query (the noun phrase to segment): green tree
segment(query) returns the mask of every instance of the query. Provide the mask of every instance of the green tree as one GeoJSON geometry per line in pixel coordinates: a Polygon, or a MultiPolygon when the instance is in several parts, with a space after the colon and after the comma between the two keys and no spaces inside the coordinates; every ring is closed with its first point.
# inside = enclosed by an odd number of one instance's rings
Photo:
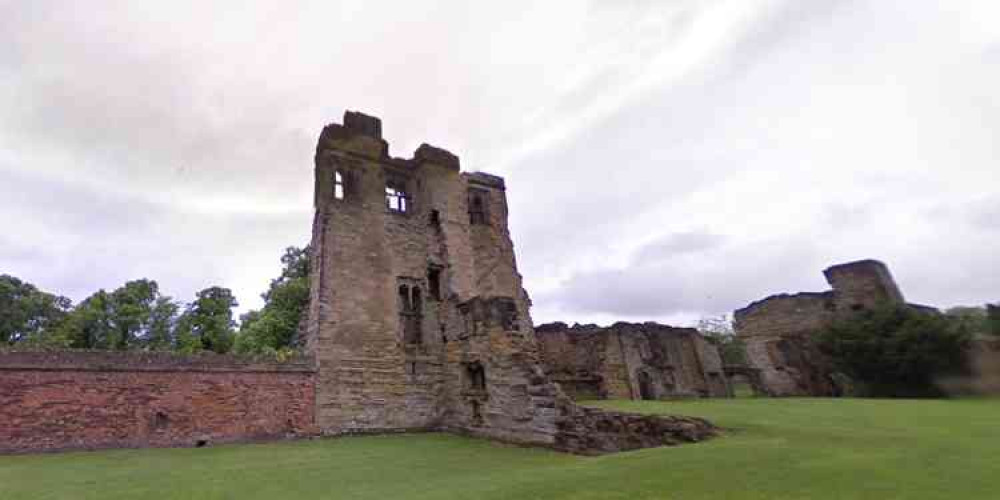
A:
{"type": "Polygon", "coordinates": [[[175,341],[176,349],[182,352],[191,353],[201,350],[206,350],[222,353],[228,352],[234,343],[234,325],[232,309],[238,304],[230,289],[215,286],[203,290],[197,293],[195,301],[188,305],[185,311],[178,319],[175,332],[175,341]]]}
{"type": "Polygon", "coordinates": [[[697,328],[706,340],[717,346],[724,364],[742,365],[746,363],[746,354],[744,342],[736,336],[730,320],[726,315],[716,317],[702,318],[698,323],[697,328]]]}
{"type": "Polygon", "coordinates": [[[105,290],[100,290],[79,303],[69,314],[58,330],[57,338],[60,344],[66,347],[86,349],[108,349],[114,342],[115,334],[111,319],[111,301],[110,296],[105,290]]]}
{"type": "Polygon", "coordinates": [[[177,310],[170,298],[160,295],[157,282],[147,279],[128,281],[121,287],[109,293],[101,289],[83,301],[73,310],[62,324],[58,338],[66,347],[117,350],[137,349],[160,345],[170,337],[170,329],[177,310]]]}
{"type": "Polygon", "coordinates": [[[966,329],[972,336],[984,335],[988,333],[990,327],[987,314],[987,307],[956,306],[946,310],[945,314],[954,320],[956,324],[966,329]]]}
{"type": "Polygon", "coordinates": [[[67,298],[44,292],[31,284],[9,275],[0,275],[0,344],[13,344],[25,342],[47,343],[52,337],[53,332],[64,319],[71,306],[71,301],[67,298]]]}
{"type": "Polygon", "coordinates": [[[152,350],[170,350],[174,348],[176,342],[175,333],[175,329],[179,308],[178,304],[169,297],[162,296],[157,298],[151,310],[145,337],[145,348],[152,350]]]}
{"type": "Polygon", "coordinates": [[[939,377],[963,373],[966,368],[966,351],[970,336],[966,327],[949,316],[918,311],[903,305],[888,305],[869,310],[861,311],[849,317],[836,321],[817,335],[817,344],[821,352],[829,356],[836,369],[851,378],[860,396],[889,397],[923,397],[944,395],[934,384],[939,377]]]}
{"type": "Polygon", "coordinates": [[[262,353],[274,353],[285,355],[292,351],[299,325],[309,303],[310,285],[309,277],[310,269],[310,251],[308,246],[304,248],[288,247],[281,259],[283,267],[280,277],[272,280],[267,291],[261,295],[266,304],[260,311],[250,311],[241,317],[241,329],[236,341],[235,351],[243,354],[262,353]]]}

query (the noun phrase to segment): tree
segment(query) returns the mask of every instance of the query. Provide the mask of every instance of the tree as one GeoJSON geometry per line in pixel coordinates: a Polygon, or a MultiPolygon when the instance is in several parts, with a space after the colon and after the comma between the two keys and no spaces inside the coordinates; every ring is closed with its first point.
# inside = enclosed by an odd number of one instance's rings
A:
{"type": "Polygon", "coordinates": [[[272,281],[267,291],[261,295],[266,304],[260,311],[250,311],[241,317],[241,328],[236,342],[235,351],[246,354],[257,353],[287,353],[292,350],[298,329],[309,302],[310,286],[309,276],[310,270],[310,250],[308,246],[304,248],[288,247],[281,259],[283,268],[280,276],[272,281]]]}
{"type": "Polygon", "coordinates": [[[234,325],[232,310],[238,304],[230,289],[215,286],[203,290],[197,293],[195,301],[188,305],[185,311],[178,319],[175,334],[176,349],[182,352],[192,353],[201,350],[208,350],[220,353],[228,352],[232,347],[234,339],[234,325]]]}
{"type": "Polygon", "coordinates": [[[817,335],[817,344],[821,352],[828,356],[836,369],[851,378],[860,395],[882,397],[922,397],[943,395],[934,382],[941,377],[962,373],[966,368],[966,351],[970,336],[966,327],[949,316],[924,312],[902,305],[886,305],[874,309],[862,311],[834,322],[817,335]]]}
{"type": "Polygon", "coordinates": [[[946,310],[945,314],[954,320],[956,324],[965,328],[972,336],[984,335],[988,333],[989,329],[989,324],[986,307],[957,306],[946,310]]]}
{"type": "Polygon", "coordinates": [[[109,293],[104,290],[100,290],[81,302],[69,315],[60,328],[59,341],[67,347],[97,349],[124,350],[148,347],[153,343],[160,348],[164,340],[170,338],[170,329],[178,308],[169,297],[161,296],[156,280],[140,279],[127,282],[121,287],[109,293]]]}
{"type": "Polygon", "coordinates": [[[151,310],[145,338],[145,345],[147,349],[154,350],[172,350],[175,346],[175,328],[179,306],[171,298],[162,296],[157,298],[151,310]]]}
{"type": "Polygon", "coordinates": [[[746,363],[746,357],[745,346],[741,339],[736,336],[730,320],[726,315],[716,317],[702,318],[698,323],[697,328],[702,335],[710,342],[718,347],[720,355],[724,364],[742,365],[746,363]]]}
{"type": "Polygon", "coordinates": [[[46,343],[56,328],[64,319],[72,304],[68,298],[44,292],[31,284],[9,275],[0,275],[0,344],[13,344],[24,342],[46,343]]]}

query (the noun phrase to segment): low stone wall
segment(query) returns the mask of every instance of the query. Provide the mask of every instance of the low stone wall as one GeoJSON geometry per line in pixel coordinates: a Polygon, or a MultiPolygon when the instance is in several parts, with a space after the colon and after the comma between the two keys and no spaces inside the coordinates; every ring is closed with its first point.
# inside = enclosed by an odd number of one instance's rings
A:
{"type": "Polygon", "coordinates": [[[573,409],[560,420],[554,446],[557,450],[586,455],[597,455],[645,448],[676,445],[703,441],[718,435],[718,429],[706,420],[694,417],[632,414],[578,406],[574,405],[573,409]]]}
{"type": "Polygon", "coordinates": [[[106,352],[0,352],[0,448],[0,452],[20,452],[121,447],[173,446],[196,446],[213,443],[276,438],[314,434],[314,370],[309,360],[280,363],[256,362],[216,355],[180,356],[164,353],[106,352]]]}

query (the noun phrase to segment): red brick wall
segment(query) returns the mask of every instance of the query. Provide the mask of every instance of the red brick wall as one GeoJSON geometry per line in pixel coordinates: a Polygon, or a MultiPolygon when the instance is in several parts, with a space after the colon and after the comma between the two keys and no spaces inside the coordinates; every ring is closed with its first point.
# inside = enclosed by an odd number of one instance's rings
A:
{"type": "Polygon", "coordinates": [[[0,352],[0,451],[7,452],[86,448],[162,446],[194,446],[200,442],[213,443],[314,434],[314,377],[312,365],[307,361],[288,363],[252,363],[222,356],[182,357],[157,353],[68,352],[48,353],[0,352]]]}

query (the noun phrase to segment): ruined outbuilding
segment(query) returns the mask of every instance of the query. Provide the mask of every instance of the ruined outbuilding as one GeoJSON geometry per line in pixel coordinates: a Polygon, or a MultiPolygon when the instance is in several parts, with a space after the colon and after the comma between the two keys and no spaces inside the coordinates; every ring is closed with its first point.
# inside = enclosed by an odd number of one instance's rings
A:
{"type": "MultiPolygon", "coordinates": [[[[862,260],[831,266],[823,272],[832,289],[828,291],[773,295],[734,312],[734,328],[737,336],[744,341],[749,364],[758,370],[763,391],[770,396],[841,396],[842,389],[832,375],[832,370],[828,363],[812,344],[811,336],[842,315],[884,304],[905,304],[904,297],[885,264],[875,260],[862,260]]],[[[910,307],[933,310],[925,306],[910,305],[910,307]]]]}
{"type": "Polygon", "coordinates": [[[678,328],[656,323],[616,323],[608,328],[595,325],[568,325],[559,322],[541,325],[536,329],[546,372],[572,399],[620,399],[649,400],[694,397],[729,397],[730,393],[718,349],[693,328],[678,328]]]}

